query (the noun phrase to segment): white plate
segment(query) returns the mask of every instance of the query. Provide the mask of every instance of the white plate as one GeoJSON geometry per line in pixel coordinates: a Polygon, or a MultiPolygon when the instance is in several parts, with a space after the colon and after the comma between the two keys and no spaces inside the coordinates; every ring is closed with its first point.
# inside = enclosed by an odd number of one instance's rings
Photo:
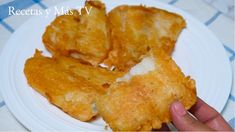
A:
{"type": "MultiPolygon", "coordinates": [[[[44,53],[48,54],[45,49],[42,43],[41,38],[46,26],[56,17],[52,12],[48,17],[42,16],[36,16],[31,18],[16,31],[14,32],[3,51],[0,59],[1,61],[0,70],[1,91],[4,99],[9,109],[21,123],[31,130],[100,130],[100,131],[104,130],[105,123],[100,119],[90,123],[82,122],[71,117],[60,110],[56,107],[47,102],[47,100],[32,89],[27,83],[23,71],[25,60],[33,55],[36,48],[38,48],[44,51],[44,53]]],[[[178,40],[173,57],[177,63],[182,69],[186,75],[192,76],[196,81],[198,96],[204,100],[220,112],[221,112],[228,98],[231,86],[232,74],[230,64],[223,47],[219,41],[206,27],[191,16],[183,11],[168,5],[157,2],[153,0],[144,1],[138,0],[126,0],[112,1],[105,0],[106,6],[108,11],[118,5],[125,4],[136,5],[143,4],[149,6],[153,6],[181,14],[186,20],[187,24],[187,28],[183,31],[178,40]]],[[[57,7],[66,6],[73,8],[80,6],[84,6],[84,1],[72,0],[58,5],[57,7]]]]}

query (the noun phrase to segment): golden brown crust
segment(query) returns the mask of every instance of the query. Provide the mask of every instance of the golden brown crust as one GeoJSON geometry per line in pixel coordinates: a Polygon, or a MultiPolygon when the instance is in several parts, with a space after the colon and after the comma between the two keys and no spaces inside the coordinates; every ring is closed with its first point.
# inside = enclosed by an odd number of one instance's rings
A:
{"type": "Polygon", "coordinates": [[[28,59],[25,64],[24,72],[28,81],[29,85],[31,86],[40,93],[44,96],[48,98],[51,103],[57,106],[67,113],[73,117],[78,119],[82,121],[87,121],[91,119],[96,115],[97,115],[97,111],[94,110],[95,100],[101,95],[105,93],[107,86],[102,85],[109,85],[115,81],[117,77],[121,76],[121,73],[113,72],[106,70],[107,69],[98,68],[82,64],[77,60],[69,57],[57,56],[53,58],[46,57],[42,56],[40,52],[36,50],[34,57],[28,59]]]}
{"type": "Polygon", "coordinates": [[[24,72],[29,84],[36,90],[43,95],[53,104],[57,106],[70,115],[82,121],[89,121],[98,114],[94,108],[97,103],[98,112],[113,130],[122,130],[135,131],[156,129],[161,127],[162,123],[166,123],[171,121],[169,110],[169,106],[175,100],[179,100],[188,110],[196,101],[196,96],[195,81],[188,76],[186,77],[170,56],[180,33],[186,24],[183,18],[176,14],[152,7],[138,6],[129,6],[125,5],[119,6],[110,11],[107,17],[105,13],[105,5],[99,1],[86,1],[86,7],[92,7],[91,12],[88,16],[83,8],[81,16],[77,10],[72,10],[72,15],[66,15],[58,16],[47,28],[43,36],[43,42],[47,49],[53,54],[52,58],[42,56],[40,52],[36,51],[34,57],[28,59],[25,64],[24,72]],[[145,56],[150,56],[154,58],[156,69],[146,74],[133,76],[129,81],[114,82],[133,66],[140,62],[145,56]],[[115,66],[116,71],[109,71],[98,66],[102,61],[110,67],[115,66]]]}
{"type": "Polygon", "coordinates": [[[188,109],[196,102],[196,96],[195,81],[189,77],[185,77],[178,66],[175,63],[167,54],[162,51],[158,50],[153,50],[152,55],[155,59],[156,70],[150,72],[146,74],[133,76],[130,81],[124,82],[120,82],[112,84],[108,90],[106,94],[100,97],[97,102],[97,107],[98,111],[103,118],[110,126],[114,130],[120,131],[124,130],[133,131],[137,131],[144,130],[149,131],[154,128],[155,129],[161,128],[162,123],[166,123],[171,121],[169,110],[170,105],[173,101],[178,100],[188,109]]]}
{"type": "Polygon", "coordinates": [[[107,21],[105,9],[105,5],[99,1],[86,1],[85,5],[90,12],[89,16],[84,8],[81,14],[76,10],[71,10],[69,15],[63,15],[59,16],[47,27],[45,32],[43,36],[43,42],[46,48],[53,54],[58,53],[68,56],[72,56],[84,61],[88,62],[93,65],[96,66],[105,59],[110,48],[109,39],[108,37],[106,21],[107,21]]]}
{"type": "Polygon", "coordinates": [[[105,60],[104,63],[109,66],[116,66],[117,70],[124,71],[128,71],[130,67],[134,66],[137,63],[143,58],[149,50],[149,43],[153,43],[157,44],[159,48],[165,51],[166,53],[171,54],[178,36],[182,30],[186,26],[184,19],[180,16],[176,14],[152,7],[150,8],[142,6],[131,6],[123,5],[115,8],[108,13],[108,22],[110,33],[110,41],[112,45],[112,49],[109,55],[108,59],[105,60]],[[156,42],[160,40],[160,43],[156,42]]]}

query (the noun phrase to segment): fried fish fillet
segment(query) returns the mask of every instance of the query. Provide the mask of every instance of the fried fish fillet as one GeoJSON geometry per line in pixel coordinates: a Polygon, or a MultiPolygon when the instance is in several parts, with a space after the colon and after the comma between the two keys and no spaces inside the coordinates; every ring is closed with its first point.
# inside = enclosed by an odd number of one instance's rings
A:
{"type": "Polygon", "coordinates": [[[169,55],[160,50],[156,50],[152,55],[155,65],[155,69],[145,74],[139,75],[135,75],[129,80],[117,82],[111,85],[106,94],[101,96],[98,100],[96,104],[97,109],[99,113],[114,131],[122,131],[126,130],[131,131],[137,131],[144,130],[149,131],[154,128],[155,129],[161,128],[161,123],[166,123],[171,121],[169,110],[170,105],[173,101],[178,100],[188,109],[196,102],[196,96],[195,81],[188,76],[187,77],[182,73],[180,69],[172,59],[169,55]]]}
{"type": "Polygon", "coordinates": [[[31,58],[26,61],[24,70],[28,83],[36,90],[44,96],[53,104],[57,106],[67,113],[73,117],[78,119],[82,121],[87,121],[91,119],[96,115],[97,115],[97,111],[94,109],[95,101],[100,95],[104,94],[107,86],[114,81],[115,81],[116,77],[120,77],[119,73],[111,72],[101,68],[97,68],[79,63],[79,61],[72,58],[59,56],[52,58],[42,56],[40,52],[36,51],[35,56],[31,58]]]}
{"type": "Polygon", "coordinates": [[[52,54],[57,53],[64,54],[62,55],[72,56],[81,60],[89,63],[96,66],[101,62],[107,57],[108,51],[110,48],[109,40],[107,31],[107,20],[106,16],[105,5],[99,1],[86,1],[85,5],[86,9],[83,8],[80,15],[77,10],[71,10],[68,15],[63,15],[59,16],[47,27],[45,32],[43,36],[43,42],[45,46],[52,54]]]}
{"type": "Polygon", "coordinates": [[[104,68],[98,67],[93,67],[93,66],[80,63],[77,59],[74,59],[70,57],[66,57],[61,55],[56,55],[52,57],[58,62],[59,65],[63,67],[67,70],[78,76],[80,76],[93,83],[97,85],[101,86],[105,88],[109,87],[112,83],[116,81],[117,78],[123,76],[124,74],[124,72],[114,71],[110,71],[104,68]]]}
{"type": "Polygon", "coordinates": [[[164,50],[167,54],[171,54],[173,50],[176,40],[183,28],[185,28],[186,24],[183,18],[176,14],[152,7],[136,6],[132,6],[122,5],[115,8],[108,13],[108,24],[110,32],[110,39],[112,46],[112,48],[107,59],[103,62],[110,67],[115,66],[118,70],[123,71],[127,71],[133,66],[141,60],[149,50],[149,43],[155,43],[159,49],[164,50]],[[160,43],[157,42],[160,41],[160,43]]]}

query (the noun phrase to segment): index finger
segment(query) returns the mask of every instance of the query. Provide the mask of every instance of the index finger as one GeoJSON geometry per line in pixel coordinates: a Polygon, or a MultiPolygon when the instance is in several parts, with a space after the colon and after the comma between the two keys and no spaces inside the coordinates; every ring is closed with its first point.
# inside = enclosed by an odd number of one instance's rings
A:
{"type": "Polygon", "coordinates": [[[218,130],[232,130],[232,129],[219,113],[213,108],[206,103],[202,100],[199,98],[197,98],[197,102],[189,111],[200,121],[212,128],[218,130]]]}
{"type": "Polygon", "coordinates": [[[216,117],[219,116],[219,113],[210,106],[207,104],[202,100],[198,97],[197,100],[196,104],[189,110],[191,114],[192,113],[196,118],[197,116],[197,119],[204,123],[206,123],[206,122],[211,120],[216,117]]]}

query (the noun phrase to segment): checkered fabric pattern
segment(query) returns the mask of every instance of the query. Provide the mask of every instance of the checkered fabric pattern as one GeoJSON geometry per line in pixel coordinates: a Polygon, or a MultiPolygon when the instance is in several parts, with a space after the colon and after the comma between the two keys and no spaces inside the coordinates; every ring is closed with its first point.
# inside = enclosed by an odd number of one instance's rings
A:
{"type": "MultiPolygon", "coordinates": [[[[231,66],[234,67],[235,54],[234,47],[234,17],[228,17],[228,15],[211,4],[206,3],[205,1],[214,1],[212,0],[155,0],[157,1],[169,4],[181,9],[187,12],[196,18],[207,26],[218,38],[224,46],[224,48],[227,52],[228,57],[231,63],[231,66]]],[[[45,9],[58,3],[64,2],[62,0],[1,0],[0,3],[0,54],[4,46],[7,41],[18,27],[32,16],[8,16],[8,7],[11,6],[15,7],[15,9],[45,9]]],[[[22,126],[14,117],[9,111],[3,100],[0,95],[0,131],[23,131],[28,130],[22,126]]],[[[233,84],[229,98],[225,107],[222,113],[223,116],[229,123],[234,129],[235,126],[235,117],[234,113],[235,107],[235,88],[233,84]]],[[[234,0],[232,6],[234,11],[234,0]]],[[[234,74],[234,68],[233,71],[234,74]]],[[[1,89],[1,83],[0,86],[1,89]]]]}

